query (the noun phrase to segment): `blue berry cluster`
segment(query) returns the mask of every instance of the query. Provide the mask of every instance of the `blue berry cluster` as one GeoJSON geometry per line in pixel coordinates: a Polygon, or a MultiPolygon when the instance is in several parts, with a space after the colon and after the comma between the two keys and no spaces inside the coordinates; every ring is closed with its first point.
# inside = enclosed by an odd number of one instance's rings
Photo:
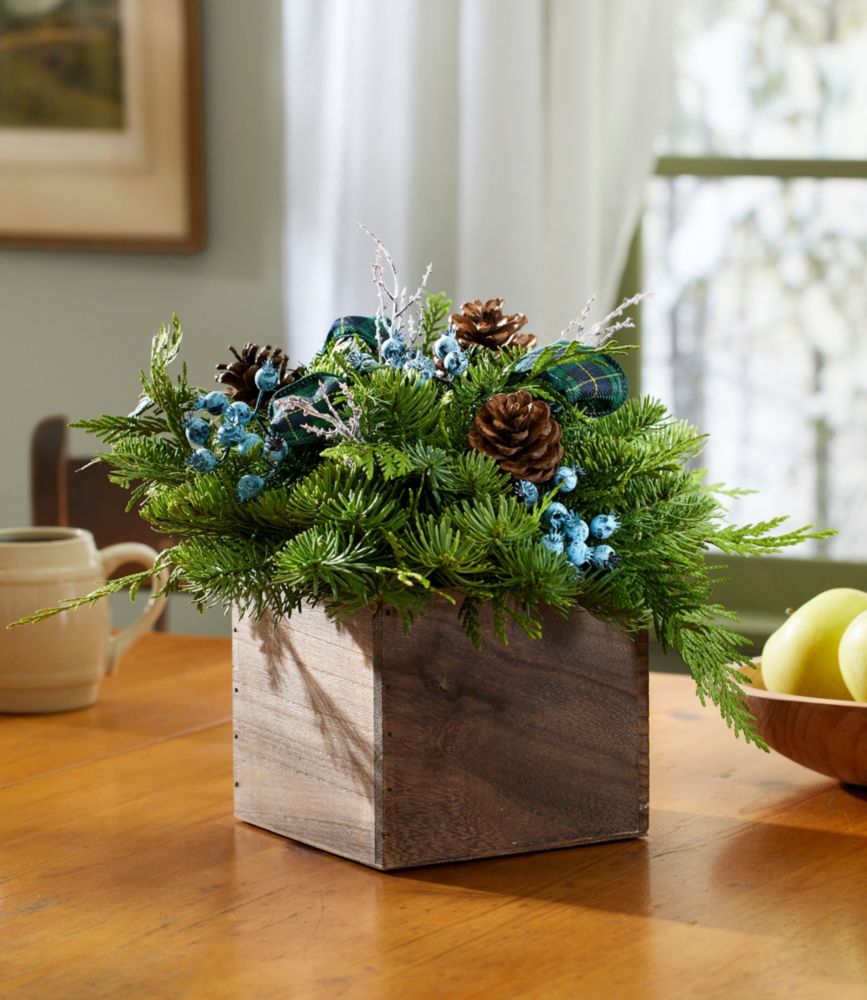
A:
{"type": "Polygon", "coordinates": [[[368,374],[380,367],[379,362],[368,352],[357,350],[352,350],[346,354],[346,361],[355,371],[361,374],[368,374]]]}
{"type": "Polygon", "coordinates": [[[446,377],[456,378],[461,376],[467,371],[468,361],[458,341],[451,333],[447,333],[438,339],[434,346],[434,354],[441,363],[442,369],[446,377]]]}
{"type": "MultiPolygon", "coordinates": [[[[249,428],[264,394],[273,391],[279,380],[278,372],[269,360],[256,372],[255,380],[259,395],[256,408],[244,402],[231,402],[224,393],[216,390],[198,398],[194,405],[195,413],[205,413],[221,420],[218,425],[201,416],[190,414],[185,417],[183,424],[187,439],[193,451],[188,461],[191,468],[198,473],[209,473],[234,450],[244,456],[260,446],[264,460],[274,469],[287,457],[288,447],[285,441],[273,433],[264,438],[249,428]],[[222,449],[222,455],[218,458],[213,444],[222,449]]],[[[245,502],[259,495],[264,489],[266,478],[255,474],[247,474],[240,478],[236,487],[236,495],[239,502],[245,502]]]]}
{"type": "Polygon", "coordinates": [[[439,338],[433,348],[435,361],[417,349],[408,348],[404,334],[398,331],[392,331],[385,336],[380,346],[380,361],[364,350],[352,350],[345,357],[352,369],[362,374],[370,373],[382,365],[399,369],[407,373],[416,373],[423,382],[437,377],[451,379],[462,376],[467,370],[467,359],[457,340],[449,332],[439,338]]]}
{"type": "MultiPolygon", "coordinates": [[[[610,538],[620,528],[620,522],[615,513],[598,514],[587,523],[578,513],[569,509],[562,503],[555,501],[547,506],[542,516],[545,532],[541,539],[541,544],[552,552],[564,555],[575,568],[584,571],[589,568],[607,570],[615,568],[621,559],[609,544],[599,544],[610,538]]],[[[561,493],[571,493],[576,487],[583,470],[569,466],[560,466],[550,482],[561,493]]],[[[514,487],[515,495],[531,508],[540,500],[539,486],[527,480],[517,480],[514,487]]]]}
{"type": "Polygon", "coordinates": [[[433,360],[425,356],[421,351],[408,349],[403,334],[393,330],[380,346],[380,354],[382,361],[387,366],[400,369],[407,373],[414,372],[419,376],[422,381],[428,381],[436,376],[437,368],[433,360]]]}
{"type": "Polygon", "coordinates": [[[597,544],[611,537],[621,525],[615,513],[599,514],[590,520],[589,524],[575,512],[568,509],[561,503],[555,502],[546,507],[542,519],[547,529],[540,542],[547,548],[555,553],[564,553],[571,564],[580,570],[588,569],[611,570],[619,564],[620,558],[609,544],[597,544]]]}

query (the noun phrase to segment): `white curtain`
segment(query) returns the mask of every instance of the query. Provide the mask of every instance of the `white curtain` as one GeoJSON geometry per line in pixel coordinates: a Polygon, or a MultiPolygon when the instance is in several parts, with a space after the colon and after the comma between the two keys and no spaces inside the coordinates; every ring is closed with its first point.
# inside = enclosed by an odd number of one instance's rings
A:
{"type": "Polygon", "coordinates": [[[294,357],[304,361],[319,347],[332,319],[341,314],[371,314],[376,309],[369,269],[373,246],[356,224],[363,221],[392,250],[404,283],[414,289],[427,262],[435,263],[430,288],[447,291],[459,303],[469,298],[505,297],[508,310],[525,312],[540,341],[552,340],[594,292],[606,308],[615,296],[652,158],[651,146],[668,109],[675,0],[284,0],[287,162],[285,267],[288,343],[294,357]]]}

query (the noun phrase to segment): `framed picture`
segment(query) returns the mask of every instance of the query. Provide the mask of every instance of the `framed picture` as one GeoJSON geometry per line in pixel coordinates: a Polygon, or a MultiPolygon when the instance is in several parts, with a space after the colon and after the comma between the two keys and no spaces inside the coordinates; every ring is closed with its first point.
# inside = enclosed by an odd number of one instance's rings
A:
{"type": "Polygon", "coordinates": [[[204,246],[205,230],[198,0],[0,0],[0,246],[143,251],[197,251],[204,246]]]}

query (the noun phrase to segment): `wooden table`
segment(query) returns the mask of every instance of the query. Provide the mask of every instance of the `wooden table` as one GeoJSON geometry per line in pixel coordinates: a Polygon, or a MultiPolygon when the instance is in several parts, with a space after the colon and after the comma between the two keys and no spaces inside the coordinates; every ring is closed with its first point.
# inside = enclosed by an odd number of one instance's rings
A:
{"type": "Polygon", "coordinates": [[[651,684],[651,832],[648,839],[383,875],[232,820],[230,661],[228,642],[161,635],[146,638],[105,685],[102,702],[90,710],[49,717],[0,717],[0,997],[48,1000],[115,998],[460,997],[835,997],[867,997],[867,796],[734,741],[712,709],[702,711],[686,678],[654,674],[651,684]]]}

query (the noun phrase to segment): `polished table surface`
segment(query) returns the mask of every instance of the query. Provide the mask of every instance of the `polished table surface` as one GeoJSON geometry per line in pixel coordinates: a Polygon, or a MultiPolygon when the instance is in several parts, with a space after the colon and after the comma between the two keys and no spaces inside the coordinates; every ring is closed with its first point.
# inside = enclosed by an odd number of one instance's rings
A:
{"type": "Polygon", "coordinates": [[[116,998],[475,997],[867,997],[867,796],[735,741],[712,709],[702,710],[687,678],[656,674],[651,679],[651,825],[648,839],[382,874],[237,822],[232,817],[230,652],[227,640],[152,635],[130,653],[94,708],[52,717],[0,717],[0,997],[46,1000],[116,998]]]}

